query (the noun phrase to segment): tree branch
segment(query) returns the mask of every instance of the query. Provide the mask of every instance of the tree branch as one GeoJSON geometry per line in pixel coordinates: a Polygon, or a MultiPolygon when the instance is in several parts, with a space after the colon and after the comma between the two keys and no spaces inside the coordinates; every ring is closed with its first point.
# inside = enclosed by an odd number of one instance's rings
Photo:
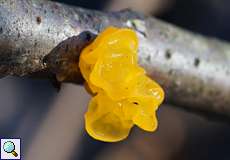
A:
{"type": "MultiPolygon", "coordinates": [[[[79,38],[79,34],[86,31],[97,34],[107,26],[112,25],[122,27],[129,27],[135,29],[138,34],[140,43],[139,52],[139,63],[146,69],[148,74],[162,84],[167,93],[166,97],[169,102],[174,104],[199,111],[210,112],[229,117],[230,115],[230,45],[222,41],[204,37],[184,30],[151,17],[147,17],[128,10],[114,13],[106,13],[78,8],[48,1],[16,0],[0,0],[0,75],[5,76],[10,75],[23,76],[37,72],[45,71],[48,78],[51,73],[63,73],[63,67],[58,63],[61,57],[68,62],[73,58],[77,60],[81,49],[94,38],[91,37],[84,39],[79,38]],[[71,49],[66,50],[62,49],[62,54],[56,46],[61,42],[60,46],[72,45],[71,49]],[[47,57],[54,57],[55,54],[60,55],[58,59],[53,58],[43,59],[51,52],[51,54],[47,57]],[[69,40],[62,42],[62,41],[72,36],[69,40]],[[72,50],[77,46],[76,53],[72,50]],[[54,67],[62,68],[58,70],[54,67]]],[[[79,74],[70,80],[76,79],[81,76],[79,74]]],[[[60,76],[63,81],[68,80],[60,76]]],[[[79,73],[79,71],[74,72],[79,73]]]]}

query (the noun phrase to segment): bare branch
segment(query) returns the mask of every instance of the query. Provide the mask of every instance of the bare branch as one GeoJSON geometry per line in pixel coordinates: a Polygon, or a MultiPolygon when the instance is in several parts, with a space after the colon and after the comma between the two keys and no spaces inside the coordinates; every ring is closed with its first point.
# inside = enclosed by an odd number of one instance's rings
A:
{"type": "MultiPolygon", "coordinates": [[[[106,13],[82,9],[48,1],[16,0],[0,0],[0,72],[2,76],[13,75],[22,76],[36,72],[51,69],[52,64],[44,65],[43,61],[45,56],[58,44],[69,37],[78,35],[82,32],[89,31],[96,34],[102,30],[107,26],[111,25],[123,27],[130,27],[136,30],[138,34],[140,42],[140,48],[139,53],[140,63],[147,71],[150,76],[162,84],[167,93],[167,100],[172,103],[199,111],[206,111],[230,117],[230,45],[222,41],[208,38],[188,32],[171,25],[150,17],[145,17],[139,14],[129,11],[123,11],[115,13],[106,13]]],[[[79,43],[75,43],[76,47],[82,48],[79,43]]],[[[57,50],[52,52],[53,55],[57,50]]]]}

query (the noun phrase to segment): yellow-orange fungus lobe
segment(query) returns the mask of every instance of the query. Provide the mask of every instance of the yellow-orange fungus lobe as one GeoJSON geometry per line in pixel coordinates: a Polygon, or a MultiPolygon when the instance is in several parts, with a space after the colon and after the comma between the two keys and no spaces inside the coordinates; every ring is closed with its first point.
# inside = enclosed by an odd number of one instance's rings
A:
{"type": "Polygon", "coordinates": [[[107,142],[116,142],[125,139],[128,135],[132,127],[136,125],[146,131],[155,131],[157,127],[156,111],[164,98],[164,91],[157,83],[145,75],[144,69],[139,66],[137,60],[138,38],[135,32],[131,29],[123,28],[108,27],[104,31],[100,33],[94,41],[82,51],[79,64],[81,72],[86,82],[86,89],[94,96],[90,102],[88,110],[85,115],[85,124],[87,132],[95,139],[107,142]]]}

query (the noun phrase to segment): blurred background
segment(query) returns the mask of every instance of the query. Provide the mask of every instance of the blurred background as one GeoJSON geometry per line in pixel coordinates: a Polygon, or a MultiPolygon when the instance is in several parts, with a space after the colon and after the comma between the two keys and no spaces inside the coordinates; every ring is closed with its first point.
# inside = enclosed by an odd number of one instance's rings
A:
{"type": "MultiPolygon", "coordinates": [[[[7,77],[0,80],[0,137],[20,137],[22,140],[22,153],[25,160],[47,160],[51,159],[60,160],[146,160],[230,160],[230,129],[229,124],[208,119],[199,116],[166,104],[162,105],[158,111],[159,125],[157,132],[153,133],[147,133],[137,128],[134,128],[127,140],[117,143],[105,143],[94,140],[87,135],[84,126],[84,121],[83,117],[84,113],[87,109],[87,104],[90,97],[81,85],[64,84],[58,93],[49,81],[10,77],[7,77]]],[[[130,8],[146,15],[155,16],[163,20],[174,24],[181,27],[204,35],[211,36],[230,41],[230,0],[126,0],[57,0],[60,2],[92,9],[110,11],[116,11],[127,8],[130,8]]]]}

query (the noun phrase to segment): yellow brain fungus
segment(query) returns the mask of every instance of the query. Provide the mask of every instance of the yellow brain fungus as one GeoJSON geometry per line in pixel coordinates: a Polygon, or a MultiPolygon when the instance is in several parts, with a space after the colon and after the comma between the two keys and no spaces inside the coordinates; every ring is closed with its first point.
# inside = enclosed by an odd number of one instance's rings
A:
{"type": "Polygon", "coordinates": [[[101,32],[93,42],[82,51],[79,64],[81,72],[86,82],[86,87],[94,97],[90,101],[88,110],[85,116],[85,124],[87,132],[94,138],[102,141],[111,142],[119,141],[127,137],[131,128],[135,125],[147,131],[152,131],[156,130],[157,126],[156,110],[162,102],[164,98],[164,93],[161,87],[151,79],[145,75],[145,71],[138,65],[137,61],[138,39],[135,32],[131,29],[121,28],[109,27],[102,32],[101,32]]]}

